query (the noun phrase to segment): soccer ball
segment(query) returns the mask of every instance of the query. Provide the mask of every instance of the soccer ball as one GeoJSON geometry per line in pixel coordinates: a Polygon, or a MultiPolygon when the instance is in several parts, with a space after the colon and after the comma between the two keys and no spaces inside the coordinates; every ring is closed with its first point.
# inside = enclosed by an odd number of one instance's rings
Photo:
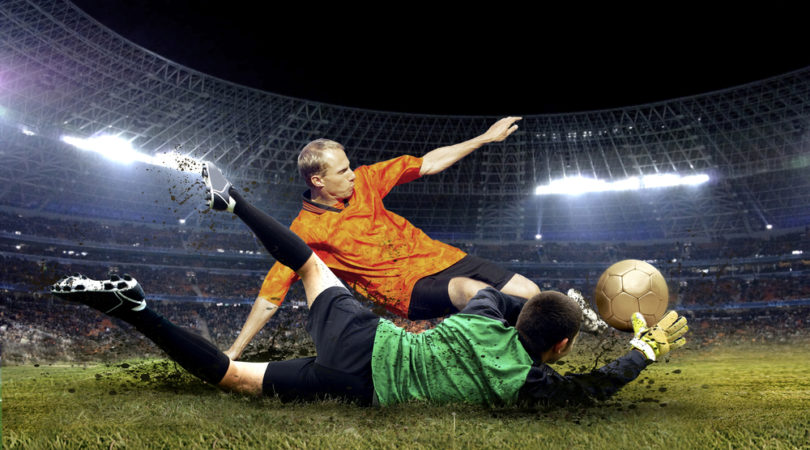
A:
{"type": "Polygon", "coordinates": [[[631,315],[635,312],[641,312],[650,327],[656,324],[663,316],[667,310],[669,296],[666,281],[659,271],[653,266],[643,261],[628,259],[613,264],[602,274],[596,284],[595,299],[599,313],[603,320],[611,326],[622,331],[632,331],[631,315]]]}

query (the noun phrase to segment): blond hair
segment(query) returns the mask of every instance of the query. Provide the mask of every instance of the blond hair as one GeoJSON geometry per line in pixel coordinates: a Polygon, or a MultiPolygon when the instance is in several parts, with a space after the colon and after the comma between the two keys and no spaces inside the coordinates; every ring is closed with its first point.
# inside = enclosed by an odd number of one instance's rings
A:
{"type": "Polygon", "coordinates": [[[324,154],[328,151],[340,150],[345,151],[344,146],[337,142],[327,139],[317,139],[305,145],[299,154],[297,163],[299,172],[307,185],[312,188],[311,177],[322,174],[325,168],[325,161],[324,154]]]}

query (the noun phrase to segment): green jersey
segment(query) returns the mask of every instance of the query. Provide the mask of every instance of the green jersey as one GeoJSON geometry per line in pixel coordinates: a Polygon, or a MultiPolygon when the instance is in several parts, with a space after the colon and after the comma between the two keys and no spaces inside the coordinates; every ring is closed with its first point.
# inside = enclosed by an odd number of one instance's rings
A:
{"type": "Polygon", "coordinates": [[[446,319],[436,327],[420,334],[409,333],[386,319],[381,319],[377,329],[372,356],[372,376],[376,393],[381,406],[412,400],[429,400],[439,402],[460,402],[486,404],[509,404],[514,403],[532,365],[532,360],[519,341],[516,329],[496,319],[477,314],[457,314],[446,319]]]}

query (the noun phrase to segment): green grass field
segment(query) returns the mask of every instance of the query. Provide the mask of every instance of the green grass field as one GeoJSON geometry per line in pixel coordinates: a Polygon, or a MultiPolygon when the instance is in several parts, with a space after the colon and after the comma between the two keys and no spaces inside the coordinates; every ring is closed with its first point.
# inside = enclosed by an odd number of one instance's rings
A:
{"type": "MultiPolygon", "coordinates": [[[[2,371],[2,448],[445,448],[450,449],[493,448],[810,448],[810,351],[807,344],[795,345],[750,343],[743,345],[716,345],[703,349],[682,348],[667,362],[656,363],[609,401],[596,406],[542,410],[491,409],[473,406],[409,404],[384,409],[359,407],[331,401],[307,404],[284,404],[273,398],[252,398],[223,392],[200,382],[166,360],[129,360],[113,364],[77,365],[3,366],[2,371]]],[[[589,364],[581,351],[557,370],[564,372],[579,364],[589,364]]]]}

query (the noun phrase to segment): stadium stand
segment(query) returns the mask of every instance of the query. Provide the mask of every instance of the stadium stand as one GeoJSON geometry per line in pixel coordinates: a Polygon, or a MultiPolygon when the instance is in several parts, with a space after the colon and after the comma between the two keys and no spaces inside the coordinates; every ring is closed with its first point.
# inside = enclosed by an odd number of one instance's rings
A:
{"type": "MultiPolygon", "coordinates": [[[[256,205],[288,224],[298,211],[303,187],[294,170],[297,151],[312,138],[329,137],[344,143],[355,166],[406,154],[420,155],[437,146],[462,141],[485,130],[494,117],[421,115],[356,109],[286,97],[233,84],[184,67],[123,39],[65,0],[7,0],[0,3],[0,259],[0,329],[3,362],[128,356],[127,351],[107,352],[130,330],[85,308],[64,303],[46,294],[45,287],[66,273],[132,272],[141,281],[159,311],[211,338],[226,349],[237,333],[272,261],[241,222],[210,214],[201,206],[199,176],[188,167],[167,168],[152,158],[167,152],[216,162],[256,205]],[[107,135],[125,141],[133,150],[116,153],[78,147],[70,142],[107,135]]],[[[398,187],[386,198],[387,206],[433,236],[531,277],[544,289],[592,291],[599,274],[613,262],[631,257],[652,262],[668,278],[672,304],[698,320],[695,332],[703,346],[731,333],[748,333],[754,339],[781,339],[788,333],[805,333],[810,296],[810,205],[807,151],[810,139],[810,67],[757,82],[695,96],[602,111],[525,116],[517,133],[505,142],[485,147],[446,172],[398,187]],[[586,177],[614,182],[630,176],[669,174],[710,176],[704,185],[630,191],[538,196],[535,188],[564,177],[586,177]],[[724,325],[702,330],[700,322],[724,325]]],[[[305,311],[297,290],[246,354],[282,356],[311,351],[301,327],[305,311]]],[[[397,320],[400,325],[418,332],[436,323],[397,320]]],[[[157,354],[145,340],[131,350],[133,355],[157,354]]]]}

